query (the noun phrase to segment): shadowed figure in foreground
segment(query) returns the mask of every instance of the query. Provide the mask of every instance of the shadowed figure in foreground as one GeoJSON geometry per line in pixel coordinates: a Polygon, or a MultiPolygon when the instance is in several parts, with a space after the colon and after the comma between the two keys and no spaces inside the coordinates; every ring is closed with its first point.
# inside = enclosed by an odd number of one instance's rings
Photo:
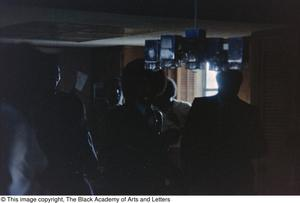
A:
{"type": "Polygon", "coordinates": [[[88,177],[96,167],[96,153],[93,154],[91,137],[85,126],[84,109],[83,105],[76,95],[63,93],[57,90],[57,85],[60,78],[57,60],[55,56],[43,53],[32,46],[31,45],[0,45],[0,102],[0,175],[1,179],[0,190],[0,194],[8,195],[41,194],[50,194],[54,195],[63,194],[92,194],[92,188],[88,177]]]}
{"type": "Polygon", "coordinates": [[[37,137],[36,124],[33,118],[36,105],[38,105],[42,96],[44,84],[43,75],[46,69],[55,65],[52,61],[52,57],[46,56],[28,45],[11,45],[1,44],[0,47],[0,178],[0,194],[5,195],[12,195],[43,194],[45,189],[41,187],[39,179],[47,164],[47,158],[41,149],[37,137]]]}
{"type": "Polygon", "coordinates": [[[157,95],[162,89],[163,84],[159,85],[151,86],[156,78],[156,73],[164,77],[163,72],[152,72],[144,69],[144,59],[138,59],[129,63],[122,72],[122,84],[125,100],[125,104],[110,111],[106,118],[101,141],[101,147],[100,151],[104,162],[104,179],[102,183],[103,186],[101,194],[124,194],[128,195],[137,194],[160,194],[164,193],[164,176],[163,172],[164,170],[165,158],[163,154],[163,144],[160,132],[161,130],[162,116],[160,112],[153,109],[151,103],[151,99],[157,95]]]}
{"type": "Polygon", "coordinates": [[[46,194],[57,195],[88,195],[94,193],[91,182],[95,179],[97,167],[97,155],[94,148],[91,135],[87,127],[86,122],[85,107],[75,92],[67,93],[58,90],[57,86],[60,80],[60,69],[56,66],[47,71],[47,77],[44,78],[45,84],[42,100],[35,108],[35,115],[38,137],[40,145],[47,158],[48,162],[46,169],[41,177],[41,184],[47,189],[46,194]]]}
{"type": "Polygon", "coordinates": [[[181,167],[181,162],[180,151],[182,135],[184,126],[189,112],[191,107],[190,103],[176,99],[177,91],[176,83],[171,79],[167,77],[167,82],[166,87],[163,93],[155,98],[154,104],[163,114],[162,135],[165,141],[165,144],[167,149],[168,161],[170,165],[169,170],[166,177],[166,185],[168,189],[167,194],[183,194],[182,174],[181,167]]]}
{"type": "Polygon", "coordinates": [[[265,143],[261,133],[257,110],[252,106],[239,99],[238,94],[242,79],[242,73],[236,70],[228,70],[217,73],[217,80],[219,87],[219,93],[211,97],[196,98],[193,102],[185,128],[185,134],[182,141],[182,156],[184,161],[186,181],[190,194],[254,194],[254,171],[253,160],[261,157],[265,151],[265,143]]]}

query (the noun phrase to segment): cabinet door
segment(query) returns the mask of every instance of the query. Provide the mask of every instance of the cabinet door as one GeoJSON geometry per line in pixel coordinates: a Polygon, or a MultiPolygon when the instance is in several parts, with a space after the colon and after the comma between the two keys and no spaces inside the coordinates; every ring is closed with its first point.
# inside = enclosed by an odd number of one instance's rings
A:
{"type": "Polygon", "coordinates": [[[251,84],[252,88],[251,98],[252,102],[260,108],[263,132],[268,144],[268,151],[264,158],[257,165],[256,187],[259,194],[291,194],[300,193],[296,185],[300,183],[297,178],[300,169],[300,162],[297,164],[299,157],[296,151],[297,146],[296,142],[297,138],[296,122],[299,117],[299,108],[297,105],[297,99],[299,103],[299,92],[298,88],[300,83],[299,76],[299,66],[296,59],[299,58],[299,44],[297,31],[290,29],[284,29],[280,30],[269,30],[252,34],[251,42],[250,65],[252,72],[251,84]]]}

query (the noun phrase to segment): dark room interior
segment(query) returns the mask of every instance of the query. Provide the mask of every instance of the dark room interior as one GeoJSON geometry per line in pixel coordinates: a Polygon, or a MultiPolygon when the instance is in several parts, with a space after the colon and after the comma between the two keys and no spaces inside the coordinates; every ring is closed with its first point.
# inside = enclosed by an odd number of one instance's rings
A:
{"type": "MultiPolygon", "coordinates": [[[[34,129],[35,124],[43,129],[45,123],[27,121],[37,133],[53,134],[57,131],[67,136],[58,140],[42,139],[37,144],[41,150],[49,150],[49,143],[53,144],[50,157],[46,157],[45,163],[47,178],[41,173],[23,171],[31,174],[27,184],[13,173],[6,164],[11,162],[6,147],[17,150],[17,156],[26,157],[25,152],[9,144],[10,140],[5,138],[5,124],[0,126],[1,145],[0,195],[20,195],[33,194],[64,195],[121,194],[125,195],[138,194],[197,195],[214,194],[296,195],[300,195],[300,90],[300,66],[298,61],[300,57],[300,1],[294,0],[187,0],[183,1],[179,0],[112,0],[108,1],[98,0],[1,0],[0,5],[0,48],[1,102],[6,103],[6,92],[12,92],[22,78],[33,76],[24,72],[24,76],[16,76],[14,81],[5,76],[11,73],[6,57],[11,57],[19,67],[30,67],[31,57],[36,57],[33,53],[19,57],[13,50],[10,54],[8,46],[29,45],[41,54],[38,63],[44,65],[43,55],[55,57],[61,78],[56,88],[65,95],[72,94],[76,99],[66,96],[60,96],[64,99],[56,106],[67,105],[60,109],[58,117],[50,117],[57,111],[49,107],[41,107],[43,112],[46,119],[47,127],[53,131],[34,129]],[[142,130],[142,121],[136,118],[124,118],[108,106],[109,97],[118,91],[112,83],[126,87],[126,80],[139,80],[132,77],[124,79],[129,69],[139,65],[139,59],[145,58],[145,40],[157,40],[166,35],[184,36],[185,30],[190,28],[206,30],[206,38],[220,38],[224,39],[237,38],[247,39],[247,46],[243,50],[247,59],[239,71],[243,79],[238,94],[244,106],[248,105],[258,110],[260,133],[254,130],[253,136],[261,136],[257,140],[264,139],[265,146],[260,155],[244,158],[251,161],[253,172],[251,183],[254,189],[247,191],[225,191],[226,186],[230,187],[230,180],[226,183],[216,183],[221,188],[215,189],[196,189],[192,187],[207,187],[202,184],[189,186],[189,177],[196,181],[210,181],[203,174],[210,173],[209,164],[222,172],[211,176],[227,176],[225,168],[235,161],[220,158],[226,166],[223,171],[213,158],[195,156],[198,152],[204,156],[204,149],[215,146],[213,138],[204,138],[204,134],[220,127],[216,118],[210,118],[213,114],[208,112],[209,106],[196,109],[197,98],[213,96],[222,91],[217,71],[210,69],[208,64],[200,70],[192,70],[179,65],[174,68],[165,68],[149,73],[149,78],[154,77],[159,80],[159,72],[166,78],[160,92],[155,97],[159,98],[167,88],[167,80],[176,85],[174,100],[186,103],[192,110],[178,132],[182,133],[176,141],[168,143],[166,155],[177,168],[166,172],[156,168],[144,178],[139,166],[141,159],[153,155],[160,144],[151,139],[125,137],[127,132],[142,130]],[[81,149],[69,147],[77,141],[72,134],[77,135],[81,128],[71,122],[59,128],[54,123],[64,119],[76,120],[77,112],[72,110],[68,98],[74,103],[78,100],[87,135],[94,143],[92,150],[97,160],[95,166],[83,166],[93,169],[82,176],[90,188],[89,192],[81,190],[79,182],[69,180],[60,169],[65,167],[66,161],[60,167],[50,166],[51,161],[61,156],[70,149],[72,154],[79,154],[81,149]],[[140,140],[136,151],[116,150],[119,155],[106,153],[131,140],[140,140]],[[58,180],[58,184],[75,185],[79,188],[64,190],[48,188],[42,189],[48,179],[58,180]],[[185,134],[194,123],[189,121],[196,110],[206,118],[194,117],[203,128],[193,125],[191,134],[199,134],[199,138],[185,138],[185,134]],[[157,186],[143,184],[147,182],[154,182],[160,173],[165,174],[161,191],[153,190],[157,186]],[[122,162],[120,167],[110,167],[113,161],[122,159],[128,151],[128,155],[125,159],[129,162],[137,163],[136,167],[127,166],[122,162]],[[106,136],[102,129],[110,125],[109,133],[119,132],[124,138],[106,136]],[[188,168],[184,163],[199,161],[197,166],[188,168]],[[191,174],[196,172],[197,167],[202,168],[195,173],[203,173],[194,178],[191,174]],[[131,176],[141,176],[143,179],[135,180],[131,176]],[[131,181],[125,186],[120,180],[131,181]],[[136,122],[136,126],[130,128],[131,122],[136,122]],[[151,146],[157,146],[151,155],[151,146]],[[56,141],[64,146],[56,146],[56,141]],[[69,126],[69,131],[62,131],[69,126]],[[125,178],[127,173],[134,173],[125,178]],[[40,186],[33,186],[37,181],[40,186]],[[182,156],[188,157],[184,162],[182,156]],[[182,149],[181,144],[185,146],[186,150],[182,149]],[[197,146],[192,143],[199,142],[197,146]]],[[[145,86],[142,95],[160,85],[160,81],[149,81],[145,79],[138,87],[145,86]]],[[[22,100],[23,96],[17,95],[18,101],[29,115],[37,115],[38,103],[23,107],[22,100]]],[[[234,123],[240,134],[250,134],[248,128],[244,126],[243,119],[234,123]]],[[[122,89],[125,99],[118,101],[117,107],[126,105],[130,94],[122,89]]],[[[11,124],[4,114],[0,102],[0,122],[11,124]]],[[[34,77],[43,77],[43,67],[39,67],[34,77]]],[[[254,149],[256,140],[248,139],[245,143],[254,149]]],[[[239,172],[242,170],[234,162],[230,167],[239,172]]],[[[150,161],[141,168],[151,168],[154,164],[150,161]]],[[[83,160],[76,159],[75,163],[87,162],[86,158],[80,156],[83,160]]],[[[37,82],[30,91],[39,91],[37,82]]],[[[250,122],[252,113],[246,115],[246,120],[250,122]]],[[[151,102],[151,96],[147,95],[146,102],[151,102]]],[[[12,123],[11,130],[18,134],[12,123]]],[[[78,177],[78,171],[74,170],[74,177],[78,177]]],[[[239,148],[230,143],[231,149],[239,148]]],[[[161,121],[156,118],[154,126],[161,121]]],[[[156,108],[152,113],[156,117],[156,108]]],[[[245,183],[240,178],[237,182],[245,183]]],[[[221,178],[215,181],[225,181],[221,178]]],[[[31,148],[33,142],[29,141],[31,148]]],[[[83,143],[84,139],[77,142],[83,143]]]]}

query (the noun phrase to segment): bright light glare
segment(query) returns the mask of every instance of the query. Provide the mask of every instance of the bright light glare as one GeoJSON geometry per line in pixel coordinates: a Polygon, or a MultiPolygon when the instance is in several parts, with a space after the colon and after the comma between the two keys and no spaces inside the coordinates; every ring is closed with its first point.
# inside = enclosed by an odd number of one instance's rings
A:
{"type": "Polygon", "coordinates": [[[206,65],[206,88],[209,89],[218,89],[218,86],[216,78],[217,72],[215,71],[209,70],[209,62],[207,62],[206,65]]]}

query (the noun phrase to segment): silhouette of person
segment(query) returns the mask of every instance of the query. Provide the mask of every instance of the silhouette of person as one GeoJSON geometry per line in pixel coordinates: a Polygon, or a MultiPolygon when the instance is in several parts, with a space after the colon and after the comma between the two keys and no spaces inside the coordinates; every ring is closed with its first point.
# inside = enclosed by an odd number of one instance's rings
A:
{"type": "Polygon", "coordinates": [[[77,97],[55,91],[60,77],[55,57],[42,53],[36,49],[28,45],[3,45],[0,50],[1,80],[0,90],[1,96],[0,106],[1,158],[1,177],[5,177],[1,183],[1,194],[78,194],[90,194],[90,188],[83,176],[83,167],[87,168],[86,162],[91,159],[91,154],[89,150],[88,135],[84,129],[83,108],[82,104],[77,97]]]}
{"type": "Polygon", "coordinates": [[[156,74],[162,74],[162,72],[151,72],[144,69],[144,59],[138,59],[129,63],[122,71],[122,84],[125,100],[125,104],[114,109],[108,114],[105,120],[104,132],[101,141],[102,147],[101,152],[104,163],[104,179],[103,194],[124,194],[128,195],[135,194],[159,194],[163,193],[163,170],[163,145],[160,134],[161,128],[161,113],[153,109],[150,102],[153,96],[157,94],[158,86],[153,87],[150,85],[156,74]]]}
{"type": "MultiPolygon", "coordinates": [[[[93,131],[94,131],[96,135],[101,135],[101,131],[105,123],[104,119],[106,118],[106,114],[107,114],[113,109],[123,104],[123,94],[121,84],[121,79],[118,77],[113,77],[115,78],[110,78],[105,81],[103,87],[104,98],[98,100],[94,97],[94,102],[93,109],[95,113],[93,118],[94,120],[94,127],[93,131]]],[[[95,136],[95,139],[94,139],[97,150],[100,146],[101,148],[101,140],[100,136],[95,136]]]]}
{"type": "Polygon", "coordinates": [[[162,111],[163,115],[162,135],[165,139],[170,167],[166,179],[166,184],[168,188],[168,192],[171,194],[178,194],[183,192],[181,165],[180,147],[181,143],[182,133],[191,105],[187,102],[181,101],[175,99],[176,95],[176,86],[175,82],[171,79],[167,77],[167,82],[166,87],[163,93],[155,98],[154,105],[158,107],[162,111]]]}
{"type": "Polygon", "coordinates": [[[45,82],[45,88],[44,96],[40,104],[37,108],[36,118],[38,125],[38,129],[39,141],[43,150],[47,157],[48,161],[47,167],[42,177],[42,182],[50,194],[59,195],[74,194],[78,195],[94,194],[90,179],[95,177],[97,168],[97,154],[95,151],[91,135],[88,130],[86,124],[85,110],[83,104],[75,93],[65,93],[58,90],[57,86],[61,77],[59,68],[56,66],[47,71],[47,77],[44,78],[45,82]]]}
{"type": "Polygon", "coordinates": [[[191,104],[187,102],[182,101],[175,99],[176,95],[176,86],[175,82],[171,79],[167,77],[167,82],[166,87],[163,93],[155,98],[154,105],[158,107],[162,112],[164,117],[163,120],[162,132],[167,133],[171,131],[174,132],[170,134],[177,134],[177,136],[169,136],[174,138],[172,143],[170,144],[178,144],[180,135],[182,130],[184,126],[189,112],[191,107],[191,104]]]}
{"type": "Polygon", "coordinates": [[[46,157],[41,148],[37,139],[36,127],[32,118],[32,112],[36,105],[38,96],[41,92],[40,76],[41,70],[41,66],[51,66],[51,63],[47,64],[45,63],[49,58],[27,45],[6,45],[2,44],[0,47],[0,133],[0,175],[1,179],[0,190],[0,194],[7,195],[43,194],[44,190],[40,186],[39,177],[45,168],[47,163],[46,157]],[[41,61],[34,60],[39,57],[41,61]]]}
{"type": "Polygon", "coordinates": [[[11,194],[76,194],[86,190],[85,194],[90,194],[90,189],[83,176],[83,168],[92,155],[89,150],[88,133],[84,130],[83,108],[82,104],[76,96],[61,93],[56,90],[57,85],[60,78],[55,56],[45,54],[28,45],[7,45],[0,48],[1,54],[0,62],[1,66],[1,86],[0,84],[1,101],[1,150],[3,150],[1,164],[4,173],[9,175],[3,189],[4,193],[11,194]],[[84,188],[85,184],[87,189],[78,189],[80,186],[84,188]]]}
{"type": "Polygon", "coordinates": [[[84,113],[84,108],[82,103],[76,94],[68,94],[60,92],[57,92],[54,97],[48,100],[48,102],[43,105],[44,113],[45,117],[39,123],[40,128],[39,135],[41,146],[48,158],[48,165],[44,177],[44,183],[49,189],[49,194],[93,194],[94,192],[90,181],[95,175],[97,167],[97,155],[94,149],[91,136],[87,128],[84,113]]]}
{"type": "Polygon", "coordinates": [[[265,150],[265,143],[260,130],[257,110],[252,106],[239,99],[237,95],[242,81],[242,73],[237,70],[226,70],[217,74],[217,80],[219,87],[219,91],[217,95],[210,97],[196,98],[193,102],[185,128],[186,133],[183,137],[182,144],[182,154],[187,184],[190,194],[254,194],[254,167],[252,163],[253,159],[260,158],[263,154],[265,150]]]}

